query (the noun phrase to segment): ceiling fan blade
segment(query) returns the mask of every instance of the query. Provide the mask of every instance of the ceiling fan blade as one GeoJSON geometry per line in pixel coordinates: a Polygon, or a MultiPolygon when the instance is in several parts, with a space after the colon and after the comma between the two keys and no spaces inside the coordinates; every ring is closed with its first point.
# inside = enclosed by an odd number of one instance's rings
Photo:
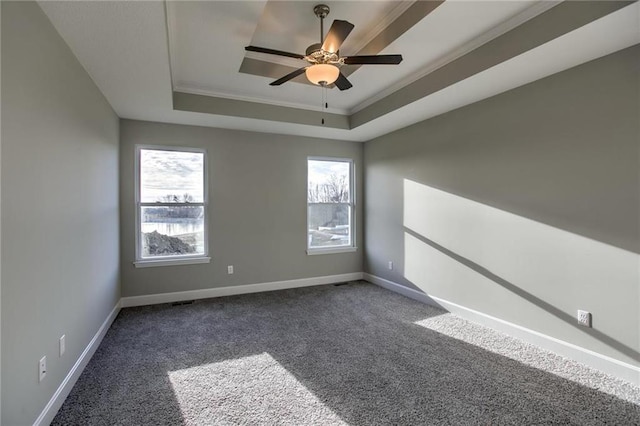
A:
{"type": "Polygon", "coordinates": [[[397,65],[403,60],[402,55],[396,54],[390,55],[368,55],[356,56],[344,57],[344,64],[349,65],[361,65],[380,64],[397,65]]]}
{"type": "Polygon", "coordinates": [[[293,53],[272,49],[253,46],[246,46],[245,49],[247,51],[257,52],[276,55],[281,56],[289,57],[299,59],[303,59],[304,55],[293,53]]]}
{"type": "Polygon", "coordinates": [[[326,36],[322,46],[323,50],[328,52],[335,53],[337,52],[344,41],[353,29],[355,26],[347,21],[341,20],[334,20],[330,29],[326,36]]]}
{"type": "Polygon", "coordinates": [[[306,67],[305,67],[298,69],[288,74],[281,78],[270,83],[271,86],[278,86],[300,75],[304,73],[306,69],[306,67]]]}
{"type": "Polygon", "coordinates": [[[337,80],[334,83],[341,91],[346,90],[352,87],[352,85],[350,81],[341,73],[340,73],[337,80]]]}

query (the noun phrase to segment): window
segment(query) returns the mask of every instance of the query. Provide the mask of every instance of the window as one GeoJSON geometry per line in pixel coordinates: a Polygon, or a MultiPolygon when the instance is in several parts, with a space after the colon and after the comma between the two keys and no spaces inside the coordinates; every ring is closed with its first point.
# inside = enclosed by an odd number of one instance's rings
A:
{"type": "Polygon", "coordinates": [[[308,158],[308,205],[307,210],[308,220],[307,253],[312,254],[331,253],[355,250],[354,241],[354,210],[353,182],[354,170],[353,161],[349,159],[315,158],[308,158]]]}
{"type": "Polygon", "coordinates": [[[207,227],[206,155],[203,150],[184,148],[157,148],[137,147],[136,155],[137,175],[136,189],[137,215],[136,266],[148,266],[208,262],[207,227]]]}

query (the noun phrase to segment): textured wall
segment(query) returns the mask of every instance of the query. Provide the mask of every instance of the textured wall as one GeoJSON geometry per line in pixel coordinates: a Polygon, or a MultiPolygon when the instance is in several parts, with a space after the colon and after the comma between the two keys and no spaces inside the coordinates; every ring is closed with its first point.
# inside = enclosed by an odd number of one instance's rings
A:
{"type": "Polygon", "coordinates": [[[34,422],[119,299],[118,137],[119,121],[110,106],[35,2],[2,2],[2,163],[1,167],[2,223],[2,425],[26,425],[34,422]],[[48,370],[44,382],[38,383],[37,364],[42,355],[47,355],[48,370]],[[58,338],[66,334],[66,352],[63,357],[58,357],[58,338]]]}
{"type": "Polygon", "coordinates": [[[362,194],[362,144],[358,143],[167,124],[124,120],[121,123],[121,224],[122,282],[123,296],[133,296],[324,276],[362,271],[362,205],[358,202],[356,216],[357,252],[310,256],[306,254],[306,234],[307,156],[320,156],[354,158],[356,172],[356,194],[362,194]],[[209,168],[209,246],[211,263],[207,264],[144,268],[134,268],[135,240],[134,165],[136,144],[196,147],[206,149],[209,168]],[[227,265],[234,265],[234,275],[227,275],[227,265]]]}
{"type": "Polygon", "coordinates": [[[366,217],[366,272],[412,287],[418,287],[429,294],[639,366],[640,327],[638,254],[640,250],[639,216],[639,45],[365,143],[366,217]],[[593,312],[593,329],[579,328],[574,319],[578,308],[593,312]],[[386,269],[389,259],[396,263],[393,271],[386,269]]]}

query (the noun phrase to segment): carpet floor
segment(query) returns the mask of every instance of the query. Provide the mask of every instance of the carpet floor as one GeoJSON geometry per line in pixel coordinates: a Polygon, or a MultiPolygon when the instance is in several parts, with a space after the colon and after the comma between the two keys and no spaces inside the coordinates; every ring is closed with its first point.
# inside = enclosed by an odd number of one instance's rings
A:
{"type": "Polygon", "coordinates": [[[52,423],[56,425],[412,425],[426,424],[473,425],[529,424],[622,425],[640,424],[640,389],[629,384],[530,345],[365,282],[333,285],[202,300],[184,306],[160,305],[122,310],[52,423]]]}

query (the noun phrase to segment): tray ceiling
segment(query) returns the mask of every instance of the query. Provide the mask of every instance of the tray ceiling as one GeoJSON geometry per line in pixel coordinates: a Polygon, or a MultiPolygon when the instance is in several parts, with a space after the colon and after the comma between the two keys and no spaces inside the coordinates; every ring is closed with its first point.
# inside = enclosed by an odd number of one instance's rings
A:
{"type": "MultiPolygon", "coordinates": [[[[176,91],[254,101],[310,109],[318,109],[322,99],[320,88],[306,84],[304,76],[298,77],[294,83],[276,87],[268,86],[271,81],[305,64],[299,60],[243,51],[248,44],[303,54],[308,46],[319,41],[319,19],[312,13],[315,2],[269,1],[265,3],[253,2],[237,2],[221,5],[217,2],[167,2],[168,25],[173,84],[176,91]],[[246,58],[265,63],[286,66],[281,72],[267,77],[239,72],[246,58]]],[[[341,51],[344,56],[357,54],[380,33],[386,35],[382,49],[375,53],[401,53],[405,59],[399,66],[365,66],[358,69],[349,77],[355,87],[343,92],[333,88],[328,95],[332,112],[347,114],[371,98],[406,80],[455,52],[470,50],[479,38],[486,38],[486,33],[497,27],[503,32],[510,29],[507,21],[528,10],[528,13],[513,22],[512,27],[550,7],[552,3],[531,9],[535,1],[508,2],[433,2],[433,8],[420,9],[419,21],[413,31],[398,34],[395,27],[414,2],[382,1],[365,2],[340,1],[330,2],[331,11],[325,22],[325,33],[334,19],[347,20],[355,25],[355,29],[342,46],[341,51]]],[[[497,36],[495,29],[490,36],[497,36]]]]}
{"type": "Polygon", "coordinates": [[[196,1],[144,2],[44,1],[39,4],[119,115],[126,118],[364,141],[412,123],[495,94],[640,42],[638,3],[620,2],[448,1],[442,2],[386,1],[348,1],[326,2],[332,9],[325,22],[325,33],[334,19],[347,19],[356,27],[341,49],[343,55],[401,53],[405,59],[399,66],[364,66],[346,70],[354,87],[346,91],[328,89],[329,112],[321,112],[322,89],[305,82],[303,77],[278,87],[268,86],[271,81],[304,62],[244,51],[244,46],[253,45],[303,53],[308,45],[319,42],[319,20],[313,14],[314,1],[196,1]],[[326,125],[321,126],[320,117],[327,117],[326,125]]]}

